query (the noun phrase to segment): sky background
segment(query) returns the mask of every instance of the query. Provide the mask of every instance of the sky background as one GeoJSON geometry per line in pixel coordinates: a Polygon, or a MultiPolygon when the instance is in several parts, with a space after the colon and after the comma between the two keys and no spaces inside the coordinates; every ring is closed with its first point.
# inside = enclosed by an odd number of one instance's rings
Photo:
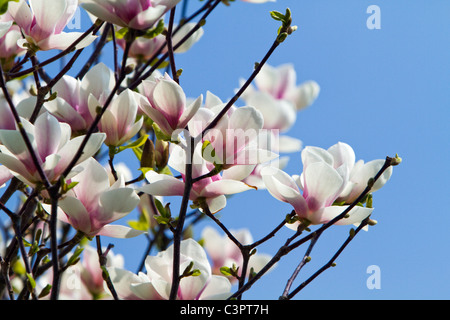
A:
{"type": "MultiPolygon", "coordinates": [[[[184,69],[180,83],[188,96],[195,97],[210,91],[226,101],[239,85],[239,79],[248,77],[252,71],[254,63],[262,58],[274,40],[279,23],[270,18],[269,11],[276,10],[283,12],[289,7],[298,30],[278,48],[267,63],[274,66],[292,62],[297,73],[297,81],[315,80],[321,87],[320,95],[313,105],[298,113],[297,122],[287,134],[302,140],[303,144],[327,148],[340,141],[350,144],[355,151],[357,159],[368,161],[398,154],[404,162],[395,168],[390,181],[374,195],[374,212],[372,216],[379,223],[367,232],[361,232],[337,260],[337,266],[326,271],[297,295],[294,299],[450,299],[450,218],[448,206],[450,173],[449,131],[450,41],[450,2],[441,0],[427,1],[366,1],[362,0],[326,1],[277,0],[266,4],[254,4],[237,1],[228,6],[220,5],[208,18],[202,39],[187,53],[176,56],[177,67],[184,69]],[[381,30],[369,30],[365,21],[371,16],[366,11],[370,5],[378,5],[381,11],[381,30]],[[366,269],[372,265],[379,266],[381,274],[381,288],[370,290],[366,284],[369,274],[366,269]]],[[[255,241],[270,232],[292,208],[273,198],[264,190],[246,192],[229,199],[227,207],[219,213],[221,221],[231,229],[249,228],[255,241]]],[[[307,246],[303,246],[282,259],[274,270],[254,285],[244,298],[251,299],[277,299],[282,293],[287,280],[303,256],[307,246]]],[[[311,255],[312,260],[301,272],[293,288],[328,261],[348,235],[350,227],[337,226],[328,230],[320,239],[311,255]]],[[[142,237],[124,241],[105,237],[103,244],[114,243],[114,252],[125,255],[128,270],[135,270],[147,243],[142,237]]],[[[277,236],[259,249],[261,253],[273,254],[292,232],[285,227],[277,236]]],[[[290,162],[284,171],[298,175],[302,169],[300,153],[290,154],[290,162]]],[[[187,12],[193,12],[201,3],[191,0],[187,12]]],[[[199,238],[202,224],[194,236],[199,238]]],[[[88,22],[83,14],[83,24],[88,22]]]]}

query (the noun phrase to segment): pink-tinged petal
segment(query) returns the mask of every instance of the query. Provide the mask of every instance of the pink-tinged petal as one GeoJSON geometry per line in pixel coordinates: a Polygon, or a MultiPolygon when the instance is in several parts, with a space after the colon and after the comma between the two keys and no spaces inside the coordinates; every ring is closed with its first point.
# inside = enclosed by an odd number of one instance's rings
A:
{"type": "Polygon", "coordinates": [[[264,119],[261,113],[255,108],[251,106],[245,106],[236,109],[230,117],[229,124],[229,129],[236,130],[243,130],[244,132],[253,130],[256,133],[263,128],[264,119]]]}
{"type": "Polygon", "coordinates": [[[179,119],[178,127],[181,128],[185,128],[190,120],[194,116],[201,106],[203,97],[201,94],[197,99],[186,108],[182,114],[179,119]]]}
{"type": "Polygon", "coordinates": [[[351,171],[355,162],[355,154],[353,150],[350,145],[346,144],[347,143],[338,142],[338,143],[330,147],[327,151],[333,156],[334,160],[334,167],[337,168],[343,165],[348,167],[351,171]]]}
{"type": "MultiPolygon", "coordinates": [[[[322,224],[326,223],[330,221],[341,214],[345,210],[349,207],[347,206],[328,206],[330,207],[323,208],[315,212],[309,219],[313,224],[322,224]]],[[[368,208],[356,206],[349,212],[349,217],[341,219],[336,222],[335,225],[347,225],[359,223],[369,216],[372,212],[374,208],[368,208]]]]}
{"type": "MultiPolygon", "coordinates": [[[[20,132],[16,130],[0,130],[0,141],[12,154],[17,156],[21,158],[25,158],[28,154],[28,150],[20,132]]],[[[34,137],[30,134],[28,134],[30,141],[34,141],[34,137]]]]}
{"type": "Polygon", "coordinates": [[[258,92],[250,95],[245,99],[247,105],[254,106],[257,110],[261,112],[264,118],[264,128],[269,129],[278,129],[282,131],[286,131],[292,127],[296,120],[297,116],[296,111],[291,103],[285,100],[278,100],[273,97],[267,92],[258,92]]]}
{"type": "Polygon", "coordinates": [[[17,23],[21,28],[25,29],[25,32],[29,31],[29,28],[32,23],[33,18],[32,13],[28,5],[25,0],[20,0],[18,3],[14,1],[12,1],[8,2],[8,12],[13,18],[15,23],[17,23]]]}
{"type": "Polygon", "coordinates": [[[60,143],[61,131],[60,124],[56,118],[48,113],[45,113],[37,118],[35,124],[35,136],[37,147],[38,153],[42,161],[48,156],[57,152],[60,143]]]}
{"type": "MultiPolygon", "coordinates": [[[[357,199],[357,198],[364,190],[367,186],[368,181],[375,176],[382,167],[385,161],[385,160],[378,159],[370,161],[364,164],[362,160],[357,162],[353,171],[351,174],[350,181],[354,184],[351,192],[346,199],[346,203],[350,203],[357,199]]],[[[370,191],[373,192],[379,190],[390,178],[393,172],[392,167],[388,167],[375,183],[370,191]]]]}
{"type": "Polygon", "coordinates": [[[149,104],[141,104],[140,106],[142,110],[150,119],[154,121],[165,134],[171,135],[173,131],[173,129],[166,118],[165,117],[159,110],[155,109],[149,104]]]}
{"type": "Polygon", "coordinates": [[[277,199],[284,202],[291,204],[296,212],[300,217],[305,218],[309,210],[306,201],[300,193],[299,189],[295,181],[287,174],[283,171],[279,169],[274,167],[267,166],[261,169],[261,175],[267,189],[272,196],[277,199]]]}
{"type": "Polygon", "coordinates": [[[79,80],[65,74],[55,85],[53,88],[54,91],[57,92],[57,98],[61,98],[64,100],[75,109],[80,103],[79,99],[80,91],[80,82],[79,80]]]}
{"type": "MultiPolygon", "coordinates": [[[[58,34],[53,34],[37,43],[38,47],[42,50],[53,50],[51,49],[65,50],[83,34],[79,32],[73,32],[65,33],[67,32],[62,32],[58,34]]],[[[86,37],[75,46],[76,50],[89,46],[97,37],[93,35],[89,35],[86,37]]]]}
{"type": "MultiPolygon", "coordinates": [[[[196,137],[197,136],[202,133],[202,132],[207,126],[214,118],[215,116],[214,112],[209,109],[205,108],[199,108],[195,114],[193,116],[188,123],[188,129],[192,136],[196,137]]],[[[206,136],[205,139],[207,140],[206,136]]]]}
{"type": "Polygon", "coordinates": [[[139,202],[139,198],[135,192],[133,188],[121,188],[117,189],[112,189],[101,194],[99,201],[102,208],[102,213],[95,218],[101,221],[108,223],[113,222],[123,217],[128,214],[133,210],[134,210],[139,202]]]}
{"type": "Polygon", "coordinates": [[[324,162],[328,164],[333,167],[334,163],[334,161],[333,157],[328,151],[324,149],[319,147],[307,146],[302,150],[301,155],[303,165],[304,169],[311,163],[316,162],[324,162]]]}
{"type": "Polygon", "coordinates": [[[82,116],[67,102],[63,99],[59,97],[44,104],[45,108],[60,121],[67,123],[70,125],[73,131],[78,131],[82,130],[86,128],[86,123],[82,116]]]}
{"type": "Polygon", "coordinates": [[[55,33],[61,33],[66,26],[73,18],[78,8],[78,0],[64,0],[66,4],[65,10],[64,11],[56,26],[55,27],[55,33]]]}
{"type": "Polygon", "coordinates": [[[119,143],[122,144],[124,143],[136,135],[140,130],[143,124],[144,119],[141,117],[138,121],[133,124],[128,130],[128,132],[124,135],[119,143]]]}
{"type": "MultiPolygon", "coordinates": [[[[226,207],[227,201],[225,195],[221,195],[214,197],[210,198],[206,198],[206,203],[210,212],[213,214],[214,214],[226,207]]],[[[202,209],[199,210],[203,211],[202,209]]]]}
{"type": "Polygon", "coordinates": [[[0,38],[1,38],[8,32],[12,25],[13,21],[8,21],[6,22],[0,22],[0,38]]]}
{"type": "Polygon", "coordinates": [[[74,188],[78,199],[83,202],[83,203],[86,208],[94,210],[98,205],[98,199],[100,194],[105,191],[109,188],[109,178],[107,172],[94,158],[90,158],[82,164],[83,170],[79,174],[72,178],[72,182],[79,182],[74,188]]]}
{"type": "Polygon", "coordinates": [[[155,22],[164,14],[167,8],[163,6],[158,5],[158,6],[151,7],[146,10],[140,12],[132,19],[127,23],[130,28],[133,28],[139,30],[146,29],[152,27],[155,22]]]}
{"type": "Polygon", "coordinates": [[[82,202],[76,198],[71,197],[67,196],[67,197],[60,199],[58,202],[59,207],[63,210],[68,217],[69,223],[76,229],[85,233],[90,234],[91,230],[91,224],[89,212],[86,209],[82,202]]]}
{"type": "Polygon", "coordinates": [[[203,290],[199,298],[197,299],[202,300],[224,300],[230,297],[231,287],[232,287],[230,281],[225,277],[216,275],[212,275],[206,286],[203,290]]]}
{"type": "Polygon", "coordinates": [[[118,132],[118,126],[117,121],[115,117],[110,110],[106,110],[102,116],[102,118],[100,124],[100,130],[106,134],[105,144],[109,146],[116,146],[119,139],[118,132]]]}
{"type": "Polygon", "coordinates": [[[96,234],[115,238],[121,238],[123,239],[136,237],[145,233],[146,232],[140,231],[135,229],[120,225],[112,225],[108,224],[103,227],[99,230],[98,230],[96,234]]]}
{"type": "MultiPolygon", "coordinates": [[[[61,161],[55,169],[62,172],[71,161],[77,152],[85,136],[79,136],[71,140],[62,147],[58,152],[61,157],[61,161]]],[[[84,149],[82,155],[77,162],[78,164],[93,156],[101,147],[106,137],[105,133],[93,133],[90,137],[84,149]]]]}
{"type": "Polygon", "coordinates": [[[183,195],[184,191],[184,182],[181,181],[171,176],[163,174],[159,174],[153,171],[148,171],[145,176],[149,183],[137,189],[139,191],[154,195],[163,196],[177,196],[183,195]]]}
{"type": "Polygon", "coordinates": [[[344,181],[337,171],[329,165],[324,162],[314,162],[309,165],[304,172],[304,180],[305,186],[304,191],[304,195],[308,203],[308,206],[311,211],[315,211],[321,208],[332,204],[341,192],[344,185],[344,181]]]}
{"type": "Polygon", "coordinates": [[[209,184],[201,191],[200,196],[212,197],[220,195],[226,195],[238,193],[253,189],[257,189],[256,188],[248,185],[240,181],[224,179],[220,179],[222,180],[217,180],[209,184]]]}
{"type": "Polygon", "coordinates": [[[153,283],[151,282],[135,282],[130,285],[129,283],[130,288],[130,292],[137,298],[135,299],[148,300],[161,300],[163,299],[156,289],[155,288],[153,283]]]}
{"type": "Polygon", "coordinates": [[[55,27],[58,25],[59,21],[63,16],[66,9],[66,1],[62,0],[53,0],[51,5],[51,9],[47,6],[49,5],[48,1],[42,0],[29,0],[30,6],[34,14],[34,18],[36,19],[36,23],[41,30],[45,32],[50,34],[54,32],[55,27]]]}
{"type": "Polygon", "coordinates": [[[18,178],[22,180],[24,183],[28,184],[32,184],[39,180],[33,174],[29,172],[29,168],[27,167],[20,161],[15,157],[10,155],[8,155],[1,151],[0,156],[0,163],[19,176],[18,178]]]}
{"type": "Polygon", "coordinates": [[[127,270],[114,267],[110,267],[107,269],[111,280],[118,295],[120,299],[129,300],[134,300],[139,299],[132,291],[129,284],[137,284],[141,281],[139,276],[127,270]]]}
{"type": "Polygon", "coordinates": [[[115,99],[113,104],[110,110],[115,114],[117,121],[118,126],[117,129],[119,136],[124,136],[132,125],[135,124],[138,107],[136,99],[136,95],[130,90],[126,89],[115,99]]]}
{"type": "Polygon", "coordinates": [[[237,166],[233,166],[228,169],[224,170],[222,176],[223,179],[230,179],[240,181],[245,179],[252,173],[256,166],[257,165],[235,165],[237,166]]]}
{"type": "Polygon", "coordinates": [[[2,165],[0,165],[0,187],[1,187],[8,181],[13,177],[13,175],[8,168],[2,165]]]}
{"type": "Polygon", "coordinates": [[[88,101],[90,93],[96,98],[99,99],[104,95],[108,95],[114,86],[115,82],[114,72],[103,63],[99,63],[90,69],[86,74],[81,81],[81,88],[80,93],[83,101],[88,101]]]}
{"type": "Polygon", "coordinates": [[[56,167],[60,160],[60,156],[56,154],[51,154],[44,159],[45,161],[43,164],[42,168],[44,171],[49,181],[53,181],[58,178],[59,172],[58,174],[56,177],[54,168],[56,167]]]}
{"type": "Polygon", "coordinates": [[[320,87],[318,83],[314,81],[306,81],[298,86],[297,88],[289,92],[289,94],[285,97],[294,103],[295,103],[297,111],[301,110],[311,105],[317,98],[320,92],[320,87]]]}
{"type": "Polygon", "coordinates": [[[176,82],[172,80],[168,80],[164,78],[160,80],[154,89],[153,94],[153,98],[155,103],[154,107],[158,109],[164,116],[167,120],[170,125],[173,129],[177,128],[178,122],[185,109],[186,99],[184,92],[180,86],[176,82]]]}
{"type": "Polygon", "coordinates": [[[113,10],[108,10],[109,5],[103,1],[85,0],[80,1],[82,7],[93,15],[97,17],[102,20],[107,21],[122,27],[127,27],[126,23],[115,14],[113,10]]]}
{"type": "MultiPolygon", "coordinates": [[[[203,36],[204,32],[202,28],[200,28],[192,34],[187,41],[183,42],[175,51],[175,53],[183,53],[189,50],[195,43],[199,41],[202,36],[203,36]]],[[[173,37],[173,43],[175,47],[196,25],[196,23],[186,23],[181,27],[173,37]]]]}

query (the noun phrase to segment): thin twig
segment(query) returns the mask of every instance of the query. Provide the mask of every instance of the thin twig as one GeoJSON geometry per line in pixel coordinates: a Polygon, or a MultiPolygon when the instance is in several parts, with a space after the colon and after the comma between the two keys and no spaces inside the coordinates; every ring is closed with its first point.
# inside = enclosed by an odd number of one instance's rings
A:
{"type": "Polygon", "coordinates": [[[357,228],[356,230],[351,229],[355,231],[350,233],[350,234],[342,245],[328,262],[318,270],[311,276],[288,295],[287,295],[286,299],[291,299],[299,292],[316,278],[322,273],[326,270],[334,265],[334,263],[339,256],[360,230],[367,225],[368,219],[367,217],[357,228]]]}
{"type": "Polygon", "coordinates": [[[193,182],[192,181],[192,164],[194,149],[196,141],[193,137],[186,137],[190,144],[190,148],[187,149],[191,151],[186,153],[185,180],[185,186],[177,223],[173,239],[173,277],[171,289],[170,294],[170,300],[175,300],[177,296],[180,280],[179,272],[180,266],[180,252],[181,238],[183,231],[190,194],[193,182]]]}

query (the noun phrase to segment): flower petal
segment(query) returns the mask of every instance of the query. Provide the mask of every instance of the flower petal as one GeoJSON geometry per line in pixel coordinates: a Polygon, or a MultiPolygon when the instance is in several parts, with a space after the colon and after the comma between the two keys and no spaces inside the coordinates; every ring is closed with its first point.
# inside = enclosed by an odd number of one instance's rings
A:
{"type": "Polygon", "coordinates": [[[163,196],[172,196],[183,195],[184,191],[184,183],[181,181],[171,176],[163,174],[159,174],[153,171],[148,171],[145,176],[149,183],[149,184],[143,186],[137,189],[139,191],[154,195],[163,196]]]}
{"type": "Polygon", "coordinates": [[[109,224],[102,227],[96,234],[115,238],[119,238],[123,239],[136,237],[145,233],[146,232],[140,231],[135,229],[120,225],[113,225],[109,224]]]}

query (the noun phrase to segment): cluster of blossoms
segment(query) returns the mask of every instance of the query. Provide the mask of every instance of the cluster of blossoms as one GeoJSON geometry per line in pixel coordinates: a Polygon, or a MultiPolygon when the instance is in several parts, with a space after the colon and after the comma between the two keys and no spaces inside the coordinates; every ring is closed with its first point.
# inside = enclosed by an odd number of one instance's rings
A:
{"type": "MultiPolygon", "coordinates": [[[[193,99],[188,97],[179,82],[168,74],[155,71],[133,88],[127,86],[135,80],[132,74],[123,78],[101,61],[80,77],[63,74],[43,96],[19,92],[14,79],[5,84],[0,104],[0,186],[5,186],[14,179],[35,192],[43,200],[39,209],[51,216],[55,205],[59,223],[70,226],[89,241],[98,236],[129,238],[148,234],[156,222],[175,229],[168,204],[163,205],[163,197],[184,196],[188,187],[191,207],[201,214],[212,215],[226,208],[228,195],[265,188],[275,199],[291,204],[298,218],[286,225],[295,229],[298,224],[323,224],[333,219],[354,202],[367,186],[367,182],[383,167],[384,160],[356,161],[354,151],[349,145],[339,142],[326,150],[318,147],[303,147],[301,140],[285,135],[295,122],[299,111],[314,103],[319,93],[319,85],[311,80],[298,85],[294,68],[289,64],[274,67],[266,64],[261,69],[254,82],[242,95],[243,106],[231,105],[221,114],[228,104],[210,92],[193,99]],[[130,148],[140,163],[140,176],[134,180],[114,162],[114,156],[130,148]],[[151,217],[144,229],[116,223],[136,210],[141,212],[151,210],[151,217]],[[287,159],[279,154],[301,152],[303,171],[292,177],[283,171],[287,159]],[[57,199],[48,187],[59,184],[60,188],[57,199]],[[105,148],[110,163],[103,165],[101,161],[105,148]],[[150,199],[151,205],[145,208],[144,199],[150,199]]],[[[171,294],[175,248],[173,244],[144,259],[146,272],[134,273],[125,269],[123,258],[108,251],[106,265],[101,265],[94,249],[85,244],[83,259],[67,267],[61,281],[60,298],[75,299],[112,299],[104,280],[106,271],[120,299],[169,299],[171,294]]],[[[50,11],[43,0],[10,1],[8,10],[0,19],[0,58],[3,71],[17,72],[20,58],[33,57],[37,52],[55,49],[64,50],[76,43],[75,50],[86,47],[99,37],[94,35],[63,31],[79,6],[77,0],[54,0],[50,11]]],[[[196,23],[184,23],[171,38],[177,49],[170,53],[165,32],[148,37],[148,29],[154,31],[160,21],[180,0],[99,1],[83,0],[79,4],[92,16],[111,25],[118,36],[132,30],[135,38],[119,37],[113,41],[127,53],[126,66],[135,66],[136,70],[147,61],[160,54],[185,52],[201,38],[203,31],[196,23]]],[[[181,241],[179,248],[179,286],[176,299],[224,299],[230,296],[233,283],[243,275],[241,268],[244,259],[238,246],[227,237],[222,237],[214,228],[206,227],[202,234],[202,245],[190,238],[181,241]],[[236,271],[233,275],[220,273],[223,267],[236,271]]],[[[372,206],[354,206],[345,219],[338,220],[335,224],[359,224],[373,212],[372,206]]],[[[272,258],[260,253],[251,255],[247,266],[256,273],[272,258]]],[[[252,244],[250,232],[244,229],[230,232],[242,245],[252,244]]],[[[389,167],[374,184],[371,191],[380,189],[391,176],[393,170],[389,167]]],[[[50,272],[38,282],[42,289],[52,281],[50,272]]],[[[267,1],[255,0],[246,2],[262,3],[267,1]]]]}

